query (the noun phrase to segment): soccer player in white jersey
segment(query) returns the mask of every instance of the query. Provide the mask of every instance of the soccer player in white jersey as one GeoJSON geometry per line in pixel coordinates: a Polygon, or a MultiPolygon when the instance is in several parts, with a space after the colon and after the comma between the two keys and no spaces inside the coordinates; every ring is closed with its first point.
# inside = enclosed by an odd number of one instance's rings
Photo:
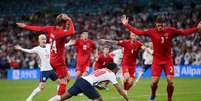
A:
{"type": "Polygon", "coordinates": [[[117,74],[117,78],[118,76],[121,80],[122,86],[123,84],[123,79],[121,67],[121,64],[123,56],[123,50],[124,49],[120,48],[118,49],[117,49],[111,52],[110,55],[113,56],[114,62],[115,63],[117,64],[118,68],[119,68],[121,69],[117,72],[116,76],[117,74]]]}
{"type": "Polygon", "coordinates": [[[153,47],[152,42],[149,42],[144,45],[148,48],[145,50],[144,51],[142,55],[142,57],[144,61],[144,65],[142,70],[140,71],[138,76],[136,80],[134,85],[136,85],[136,84],[140,79],[145,72],[150,68],[151,68],[151,67],[153,60],[153,47]]]}
{"type": "Polygon", "coordinates": [[[38,55],[40,59],[40,67],[39,65],[41,73],[40,78],[40,82],[37,88],[35,88],[31,94],[26,100],[27,101],[32,101],[32,98],[38,94],[38,93],[44,89],[45,85],[46,82],[49,77],[52,81],[58,80],[57,79],[57,77],[55,72],[51,66],[50,63],[49,59],[50,53],[50,44],[47,44],[47,39],[45,35],[44,34],[40,34],[42,35],[39,35],[38,39],[39,45],[31,49],[25,49],[18,45],[15,46],[15,49],[28,53],[34,53],[38,55]]]}
{"type": "Polygon", "coordinates": [[[115,73],[116,74],[118,70],[118,69],[116,64],[110,62],[105,65],[106,68],[98,69],[92,74],[79,78],[69,90],[65,92],[62,96],[58,96],[58,95],[54,97],[47,101],[63,101],[63,100],[71,98],[71,97],[76,95],[80,93],[82,93],[88,97],[90,99],[94,101],[103,101],[102,97],[99,94],[95,89],[94,86],[96,84],[105,81],[109,81],[114,85],[116,89],[119,93],[122,97],[123,96],[126,101],[133,101],[129,99],[123,90],[119,85],[116,79],[115,73]]]}

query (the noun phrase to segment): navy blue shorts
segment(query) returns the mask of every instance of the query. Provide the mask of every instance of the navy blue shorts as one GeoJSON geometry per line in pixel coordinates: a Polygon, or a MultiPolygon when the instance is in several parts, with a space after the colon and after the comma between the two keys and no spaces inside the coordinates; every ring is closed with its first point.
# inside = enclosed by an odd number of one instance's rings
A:
{"type": "Polygon", "coordinates": [[[40,82],[46,82],[48,79],[49,78],[53,81],[57,80],[57,78],[56,74],[54,70],[49,70],[51,71],[41,71],[40,82]]]}
{"type": "Polygon", "coordinates": [[[74,84],[68,91],[71,95],[71,96],[75,96],[80,93],[82,93],[88,97],[90,99],[95,100],[99,98],[101,96],[99,94],[95,89],[89,82],[82,78],[81,78],[77,80],[74,84]]]}
{"type": "Polygon", "coordinates": [[[149,65],[144,65],[143,67],[145,73],[150,67],[151,69],[151,64],[149,65]]]}

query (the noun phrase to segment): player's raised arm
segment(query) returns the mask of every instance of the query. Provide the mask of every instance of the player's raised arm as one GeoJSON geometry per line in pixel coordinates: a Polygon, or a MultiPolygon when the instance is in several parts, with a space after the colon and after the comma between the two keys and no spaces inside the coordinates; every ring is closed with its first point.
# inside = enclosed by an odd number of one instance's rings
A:
{"type": "Polygon", "coordinates": [[[34,48],[32,49],[27,49],[23,48],[19,45],[17,45],[16,44],[15,49],[18,50],[28,53],[36,53],[34,48]]]}
{"type": "Polygon", "coordinates": [[[71,18],[65,14],[61,14],[57,17],[59,17],[64,20],[66,20],[66,26],[69,26],[69,29],[65,29],[65,33],[64,33],[60,36],[63,37],[70,36],[75,34],[75,31],[74,24],[71,18]]]}
{"type": "Polygon", "coordinates": [[[133,100],[129,100],[129,99],[126,94],[123,90],[119,85],[118,82],[117,84],[113,84],[120,95],[123,96],[126,101],[131,101],[133,100]]]}
{"type": "Polygon", "coordinates": [[[190,28],[182,30],[174,29],[174,33],[176,33],[178,35],[189,35],[196,32],[201,31],[201,20],[198,25],[197,26],[197,27],[190,28]]]}
{"type": "Polygon", "coordinates": [[[47,32],[47,28],[49,27],[38,26],[34,26],[28,25],[27,24],[18,22],[19,23],[16,23],[17,26],[21,28],[22,28],[33,31],[42,32],[47,32]]]}
{"type": "Polygon", "coordinates": [[[138,35],[149,35],[146,33],[147,32],[136,28],[132,26],[128,23],[128,17],[125,15],[124,14],[121,18],[121,20],[122,24],[128,28],[128,30],[138,35]]]}

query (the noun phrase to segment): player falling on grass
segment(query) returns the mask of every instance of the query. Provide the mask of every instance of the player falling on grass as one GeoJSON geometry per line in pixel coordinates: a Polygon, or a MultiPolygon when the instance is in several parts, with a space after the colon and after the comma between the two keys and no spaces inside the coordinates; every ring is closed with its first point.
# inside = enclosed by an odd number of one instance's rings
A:
{"type": "Polygon", "coordinates": [[[142,57],[144,61],[144,65],[142,70],[140,71],[138,76],[135,82],[134,87],[141,78],[146,71],[150,68],[151,68],[152,63],[153,59],[153,46],[151,42],[148,42],[148,43],[144,45],[149,48],[146,50],[145,49],[142,55],[142,57]]]}
{"type": "MultiPolygon", "coordinates": [[[[105,64],[112,62],[113,62],[113,57],[109,54],[110,50],[109,46],[104,46],[103,51],[103,52],[99,54],[95,61],[93,65],[94,69],[94,71],[98,69],[100,69],[105,68],[105,64]]],[[[100,87],[102,86],[97,85],[96,87],[99,87],[106,90],[110,89],[107,87],[109,83],[110,82],[105,81],[107,82],[104,82],[104,86],[100,87]]]]}
{"type": "Polygon", "coordinates": [[[116,63],[107,63],[105,66],[105,68],[99,69],[97,69],[94,73],[84,77],[79,78],[74,84],[66,93],[61,96],[58,96],[58,95],[54,97],[47,101],[62,101],[66,99],[70,99],[73,96],[75,96],[79,94],[79,93],[83,93],[85,95],[90,99],[94,101],[103,101],[103,100],[99,93],[95,90],[94,85],[96,85],[98,83],[105,81],[110,81],[116,89],[121,96],[123,96],[126,101],[133,101],[128,98],[123,90],[119,85],[116,79],[115,73],[116,74],[118,70],[116,63]]]}
{"type": "Polygon", "coordinates": [[[131,88],[133,84],[135,79],[136,65],[136,59],[140,49],[145,49],[145,48],[142,43],[142,42],[137,40],[135,34],[131,32],[130,35],[130,39],[126,40],[115,41],[113,40],[108,40],[102,39],[103,42],[108,42],[119,45],[119,46],[123,47],[124,53],[123,51],[122,67],[123,79],[124,85],[124,89],[126,93],[130,88],[131,88]]]}
{"type": "Polygon", "coordinates": [[[50,63],[50,44],[47,44],[47,39],[45,35],[44,34],[40,34],[42,35],[39,35],[38,39],[39,45],[31,49],[27,49],[20,47],[22,46],[17,45],[16,44],[15,49],[28,53],[33,53],[38,55],[40,60],[40,64],[39,65],[41,73],[40,78],[40,82],[37,88],[35,88],[31,94],[26,100],[27,101],[32,101],[32,98],[37,95],[40,91],[42,91],[45,87],[46,82],[48,79],[49,78],[53,81],[57,80],[57,77],[55,72],[51,66],[50,63]]]}
{"type": "Polygon", "coordinates": [[[80,78],[82,76],[86,76],[88,73],[88,71],[87,71],[89,67],[90,63],[90,59],[91,55],[93,52],[94,50],[94,54],[96,50],[96,46],[94,41],[88,38],[88,32],[82,32],[82,33],[79,39],[68,41],[70,42],[65,45],[68,46],[74,45],[76,47],[76,51],[77,55],[76,60],[77,64],[76,65],[76,79],[80,78]]]}
{"type": "Polygon", "coordinates": [[[74,25],[70,17],[65,14],[59,14],[56,19],[56,25],[54,26],[48,26],[44,27],[40,26],[34,26],[28,25],[24,23],[17,23],[18,26],[25,29],[34,31],[48,33],[48,36],[50,40],[51,45],[50,46],[50,63],[53,68],[55,71],[57,75],[58,79],[58,92],[57,90],[58,95],[62,95],[65,92],[68,79],[67,64],[66,65],[65,52],[65,46],[66,37],[74,35],[75,30],[74,29],[74,25]],[[66,28],[69,27],[68,29],[66,28]]]}
{"type": "Polygon", "coordinates": [[[154,52],[153,55],[152,74],[151,93],[151,95],[149,99],[149,101],[154,101],[154,100],[156,96],[156,92],[158,85],[158,84],[162,70],[164,70],[167,78],[167,87],[168,101],[172,101],[172,97],[174,89],[173,80],[174,76],[174,72],[172,54],[172,39],[180,35],[189,35],[192,33],[198,32],[198,30],[201,30],[201,22],[195,27],[187,29],[182,30],[171,27],[165,27],[165,18],[160,16],[156,18],[155,23],[156,27],[145,30],[141,30],[134,27],[129,24],[128,23],[128,18],[124,15],[123,15],[121,20],[124,26],[128,28],[128,30],[138,35],[142,35],[147,36],[151,38],[153,44],[153,48],[154,52]]]}

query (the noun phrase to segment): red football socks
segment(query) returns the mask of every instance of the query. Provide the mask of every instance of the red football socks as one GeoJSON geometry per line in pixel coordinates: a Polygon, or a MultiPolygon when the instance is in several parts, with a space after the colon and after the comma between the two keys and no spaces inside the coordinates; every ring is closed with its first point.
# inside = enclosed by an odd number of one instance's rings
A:
{"type": "Polygon", "coordinates": [[[156,96],[156,91],[158,86],[156,85],[158,84],[153,84],[151,87],[152,95],[150,96],[156,96]]]}
{"type": "Polygon", "coordinates": [[[65,93],[66,89],[66,84],[59,84],[58,95],[63,95],[65,93]]]}
{"type": "Polygon", "coordinates": [[[168,101],[172,101],[172,97],[174,89],[174,88],[173,84],[168,84],[167,87],[168,99],[168,101]]]}

